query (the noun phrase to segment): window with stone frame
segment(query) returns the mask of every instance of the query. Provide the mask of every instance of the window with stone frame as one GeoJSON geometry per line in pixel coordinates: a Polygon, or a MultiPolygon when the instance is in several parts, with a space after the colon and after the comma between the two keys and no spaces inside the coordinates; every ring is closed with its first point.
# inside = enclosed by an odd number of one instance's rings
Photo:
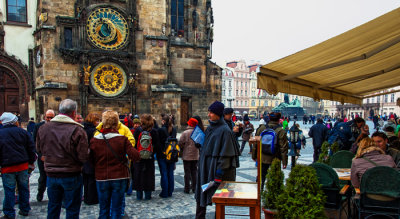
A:
{"type": "Polygon", "coordinates": [[[69,49],[73,47],[72,40],[72,28],[70,27],[65,27],[64,30],[64,48],[65,48],[69,49]]]}
{"type": "Polygon", "coordinates": [[[184,11],[184,0],[171,0],[171,6],[170,4],[171,14],[171,29],[172,33],[176,36],[183,37],[185,33],[184,28],[184,16],[185,18],[184,11]]]}
{"type": "Polygon", "coordinates": [[[27,23],[27,0],[6,0],[7,6],[7,22],[14,22],[23,23],[27,23]]]}

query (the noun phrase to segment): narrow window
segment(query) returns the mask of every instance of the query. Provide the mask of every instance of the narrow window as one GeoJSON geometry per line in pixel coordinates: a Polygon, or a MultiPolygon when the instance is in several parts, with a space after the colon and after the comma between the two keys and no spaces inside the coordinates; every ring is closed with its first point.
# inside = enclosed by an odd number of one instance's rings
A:
{"type": "Polygon", "coordinates": [[[68,27],[65,27],[64,30],[64,44],[65,48],[72,48],[72,28],[68,27]]]}
{"type": "Polygon", "coordinates": [[[182,37],[184,36],[184,0],[172,0],[171,3],[171,28],[172,30],[177,36],[182,37]]]}

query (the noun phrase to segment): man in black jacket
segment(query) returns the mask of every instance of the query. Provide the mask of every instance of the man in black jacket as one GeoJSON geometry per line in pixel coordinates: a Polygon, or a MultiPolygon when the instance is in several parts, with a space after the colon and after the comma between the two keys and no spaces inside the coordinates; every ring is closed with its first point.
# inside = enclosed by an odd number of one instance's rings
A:
{"type": "Polygon", "coordinates": [[[15,193],[16,185],[18,185],[20,215],[27,216],[30,210],[29,199],[29,182],[28,169],[33,166],[36,159],[35,147],[31,137],[26,130],[20,128],[17,116],[8,112],[4,112],[0,118],[4,127],[0,131],[0,162],[2,178],[4,190],[4,201],[3,206],[4,218],[15,218],[15,212],[14,208],[15,202],[15,193]]]}
{"type": "Polygon", "coordinates": [[[313,140],[313,145],[314,151],[313,158],[313,162],[316,162],[318,159],[321,152],[321,147],[323,142],[326,141],[329,133],[329,129],[323,124],[323,120],[320,118],[317,119],[317,124],[313,125],[310,129],[308,134],[313,140]]]}
{"type": "Polygon", "coordinates": [[[224,105],[220,102],[216,101],[210,105],[208,116],[210,125],[206,128],[204,143],[201,149],[198,166],[198,174],[195,195],[197,204],[196,213],[196,219],[204,219],[206,214],[206,206],[212,204],[211,200],[221,181],[235,181],[236,177],[236,170],[239,166],[239,146],[232,132],[224,120],[223,115],[224,105]],[[206,184],[209,183],[207,188],[203,190],[202,185],[206,184]]]}
{"type": "MultiPolygon", "coordinates": [[[[38,158],[37,162],[39,170],[38,186],[37,201],[40,202],[43,200],[43,196],[46,189],[46,185],[47,177],[44,168],[44,164],[41,158],[42,158],[41,154],[38,154],[38,158]]],[[[47,110],[44,116],[44,121],[40,121],[42,122],[36,124],[33,131],[33,140],[36,144],[36,139],[37,133],[40,127],[44,124],[48,122],[55,117],[55,113],[54,110],[50,109],[48,110],[47,110]]]]}
{"type": "Polygon", "coordinates": [[[224,116],[224,119],[227,124],[228,124],[229,128],[233,131],[236,138],[236,140],[242,135],[243,129],[243,125],[241,122],[239,126],[236,126],[234,122],[232,120],[233,113],[233,109],[231,108],[225,108],[223,112],[224,116]]]}

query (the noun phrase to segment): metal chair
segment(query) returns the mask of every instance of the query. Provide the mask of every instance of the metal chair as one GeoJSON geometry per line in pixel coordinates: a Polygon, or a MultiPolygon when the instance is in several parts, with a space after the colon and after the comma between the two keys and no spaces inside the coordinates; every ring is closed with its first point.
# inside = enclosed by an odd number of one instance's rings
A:
{"type": "Polygon", "coordinates": [[[355,154],[352,153],[352,152],[344,150],[340,151],[339,151],[332,155],[331,159],[330,160],[330,166],[333,168],[351,168],[353,157],[354,159],[355,154]]]}
{"type": "Polygon", "coordinates": [[[400,218],[400,172],[393,168],[384,166],[378,166],[367,170],[363,175],[361,180],[360,191],[360,199],[355,203],[359,211],[359,219],[364,214],[369,215],[364,218],[374,217],[379,216],[379,218],[385,217],[386,218],[400,218]]]}
{"type": "MultiPolygon", "coordinates": [[[[346,201],[349,201],[348,197],[351,192],[349,185],[344,185],[342,188],[339,182],[339,178],[337,174],[333,169],[333,168],[325,164],[321,163],[314,163],[309,165],[315,169],[322,189],[327,197],[326,203],[325,204],[325,208],[339,210],[339,219],[341,218],[341,213],[346,201]]],[[[349,216],[349,211],[345,213],[349,216]]]]}

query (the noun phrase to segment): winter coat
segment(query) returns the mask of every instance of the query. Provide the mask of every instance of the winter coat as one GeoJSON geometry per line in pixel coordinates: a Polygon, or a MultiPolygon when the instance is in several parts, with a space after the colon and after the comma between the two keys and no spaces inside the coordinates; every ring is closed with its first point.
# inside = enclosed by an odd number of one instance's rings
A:
{"type": "Polygon", "coordinates": [[[132,146],[128,138],[118,133],[117,131],[105,130],[104,133],[106,139],[107,139],[110,146],[114,151],[119,158],[118,159],[114,154],[109,147],[104,139],[103,134],[100,134],[91,139],[90,144],[90,159],[92,163],[95,168],[95,177],[97,181],[115,180],[120,179],[125,179],[129,178],[129,169],[122,162],[121,164],[120,158],[126,161],[127,165],[126,154],[127,154],[129,158],[135,161],[139,160],[139,152],[134,148],[132,146]]]}
{"type": "Polygon", "coordinates": [[[376,166],[372,163],[362,158],[363,157],[367,158],[374,162],[380,166],[396,167],[395,166],[395,164],[391,156],[389,155],[380,154],[379,151],[374,150],[365,154],[360,158],[357,158],[352,161],[351,172],[351,181],[353,186],[359,189],[362,177],[366,170],[367,170],[376,166]]]}
{"type": "MultiPolygon", "coordinates": [[[[261,162],[265,164],[271,164],[274,158],[278,158],[282,161],[283,165],[287,165],[288,159],[288,151],[289,145],[287,136],[286,131],[282,129],[282,126],[278,125],[278,122],[274,121],[270,121],[267,126],[273,129],[274,129],[277,134],[278,138],[278,144],[276,148],[277,150],[275,154],[276,155],[270,155],[262,154],[261,158],[261,162]]],[[[262,132],[267,128],[263,125],[259,127],[257,131],[256,136],[260,136],[262,132]]],[[[256,161],[257,157],[258,150],[252,150],[252,159],[256,161]]]]}
{"type": "Polygon", "coordinates": [[[330,144],[333,144],[334,142],[339,140],[341,143],[339,146],[340,150],[347,150],[351,149],[352,144],[353,144],[361,132],[356,126],[356,124],[354,124],[354,120],[353,120],[349,122],[343,122],[339,123],[336,125],[334,127],[331,131],[327,139],[330,144]]]}
{"type": "Polygon", "coordinates": [[[163,154],[167,141],[167,140],[169,137],[174,138],[176,138],[177,132],[175,127],[174,126],[171,132],[172,133],[168,133],[168,128],[166,124],[165,124],[159,129],[158,130],[158,135],[160,143],[160,147],[155,150],[158,159],[159,158],[164,159],[165,157],[165,155],[163,154]]]}
{"type": "Polygon", "coordinates": [[[396,165],[397,168],[400,168],[400,151],[398,150],[387,146],[387,148],[385,152],[386,154],[391,156],[396,165]]]}
{"type": "Polygon", "coordinates": [[[243,130],[242,139],[244,141],[249,141],[249,140],[252,135],[253,130],[254,132],[254,126],[249,122],[246,124],[245,122],[243,130]]]}
{"type": "Polygon", "coordinates": [[[326,141],[329,133],[329,129],[321,122],[319,122],[311,127],[308,134],[313,140],[313,144],[314,148],[321,148],[323,142],[326,141]]]}
{"type": "Polygon", "coordinates": [[[35,122],[31,121],[29,121],[27,126],[27,130],[30,135],[32,136],[33,135],[33,131],[35,127],[35,122]]]}
{"type": "MultiPolygon", "coordinates": [[[[95,131],[96,133],[96,128],[93,123],[84,122],[83,125],[84,125],[84,129],[87,135],[88,138],[88,142],[89,144],[91,140],[94,136],[95,131]]],[[[91,162],[86,162],[83,167],[83,173],[88,174],[95,174],[94,168],[91,162]]]]}
{"type": "Polygon", "coordinates": [[[188,161],[197,160],[199,159],[199,149],[196,147],[194,142],[190,137],[194,129],[194,127],[188,126],[185,131],[181,134],[181,136],[179,140],[180,154],[182,158],[182,160],[188,161]]]}
{"type": "MultiPolygon", "coordinates": [[[[142,191],[155,191],[155,171],[154,156],[151,155],[152,159],[143,159],[137,162],[134,162],[132,167],[133,169],[133,190],[142,191]]],[[[152,137],[153,155],[155,151],[160,151],[161,145],[158,134],[157,130],[153,128],[150,132],[150,136],[152,137]]],[[[135,130],[134,136],[137,141],[135,142],[140,142],[139,138],[140,134],[143,130],[141,127],[135,130]]],[[[139,147],[136,143],[136,149],[139,147]]],[[[157,159],[158,157],[160,155],[157,155],[157,159]]]]}
{"type": "Polygon", "coordinates": [[[198,165],[198,174],[195,195],[196,201],[203,207],[212,204],[211,200],[216,190],[209,190],[205,192],[202,192],[201,186],[214,180],[219,177],[223,181],[235,181],[236,177],[236,170],[239,166],[239,146],[232,132],[222,118],[217,121],[209,121],[210,123],[205,132],[205,137],[204,144],[201,149],[198,165]]]}
{"type": "Polygon", "coordinates": [[[83,128],[83,125],[79,124],[69,117],[65,115],[58,115],[50,121],[41,126],[37,134],[37,151],[41,153],[45,158],[44,164],[46,175],[53,177],[66,177],[79,175],[81,172],[83,163],[87,161],[89,154],[89,147],[86,133],[83,128]]]}
{"type": "MultiPolygon", "coordinates": [[[[129,128],[120,122],[118,122],[118,128],[117,126],[118,133],[128,138],[132,145],[133,147],[135,144],[135,140],[132,134],[132,133],[129,128]]],[[[95,128],[97,129],[95,133],[94,136],[96,136],[101,133],[98,131],[97,130],[101,130],[103,124],[101,123],[95,128]]]]}
{"type": "Polygon", "coordinates": [[[0,131],[0,166],[2,167],[13,166],[24,163],[28,162],[29,164],[33,164],[36,159],[35,146],[30,135],[23,129],[14,125],[5,125],[0,131]]]}

